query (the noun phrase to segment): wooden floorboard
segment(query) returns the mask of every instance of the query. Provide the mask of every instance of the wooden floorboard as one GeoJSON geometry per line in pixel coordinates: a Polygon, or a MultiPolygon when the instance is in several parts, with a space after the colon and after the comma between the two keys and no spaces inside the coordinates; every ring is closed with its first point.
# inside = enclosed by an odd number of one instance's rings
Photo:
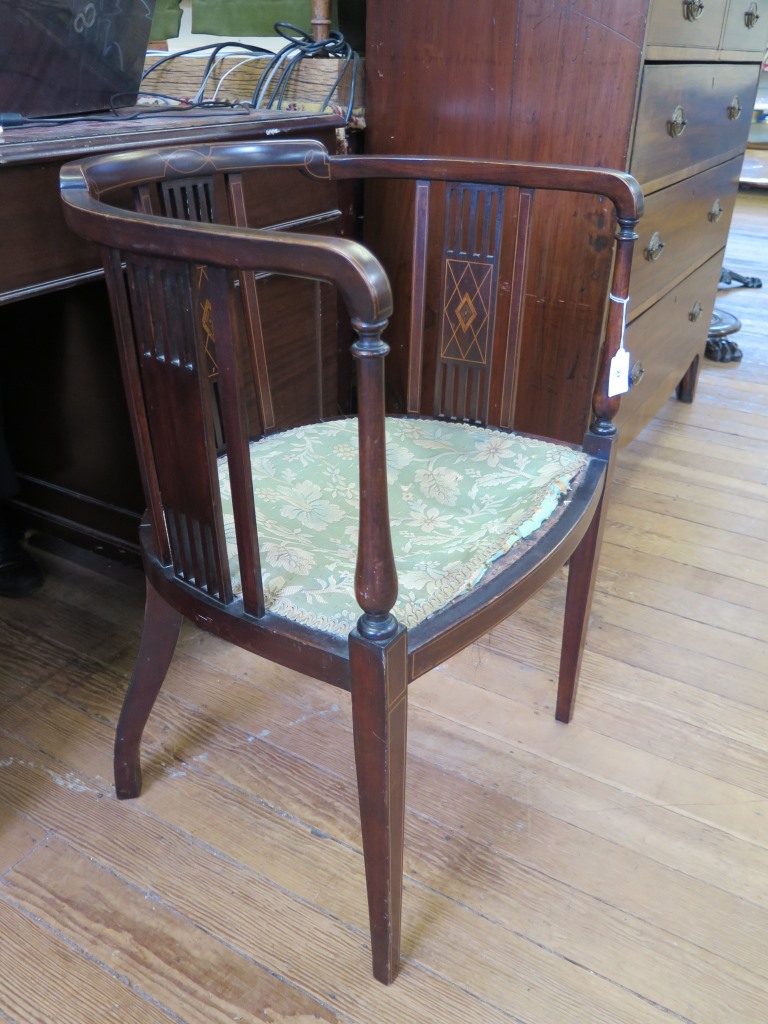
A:
{"type": "Polygon", "coordinates": [[[36,553],[48,572],[44,590],[25,601],[0,600],[0,1023],[5,1024],[213,1024],[233,1022],[380,1024],[760,1024],[768,1019],[768,640],[768,193],[741,192],[725,259],[730,270],[767,279],[765,289],[721,288],[718,304],[741,318],[742,363],[723,366],[705,361],[695,403],[668,402],[653,422],[620,453],[576,713],[569,727],[553,721],[554,684],[565,575],[551,582],[519,614],[411,687],[403,973],[389,990],[369,977],[367,920],[347,695],[239,652],[187,626],[145,736],[145,790],[139,801],[116,802],[111,785],[111,740],[142,623],[142,585],[138,572],[37,539],[36,553]]]}

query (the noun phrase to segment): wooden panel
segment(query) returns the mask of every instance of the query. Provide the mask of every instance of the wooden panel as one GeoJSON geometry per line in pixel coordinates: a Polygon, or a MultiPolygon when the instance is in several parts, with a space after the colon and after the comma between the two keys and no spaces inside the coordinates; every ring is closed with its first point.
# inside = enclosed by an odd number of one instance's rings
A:
{"type": "MultiPolygon", "coordinates": [[[[527,0],[510,6],[520,8],[520,38],[525,40],[514,52],[515,74],[512,85],[508,147],[501,153],[511,159],[519,159],[625,168],[642,64],[642,46],[647,2],[603,0],[565,4],[560,0],[527,0]]],[[[492,137],[496,146],[504,138],[501,124],[496,126],[492,137]]]]}
{"type": "Polygon", "coordinates": [[[322,415],[331,416],[339,414],[336,357],[338,312],[335,294],[330,286],[317,286],[312,282],[274,275],[260,280],[258,285],[261,315],[270,381],[273,393],[277,429],[285,429],[310,420],[321,410],[322,415]],[[315,371],[316,359],[321,361],[321,381],[315,371]],[[286,345],[286,338],[291,338],[291,345],[286,345]]]}
{"type": "Polygon", "coordinates": [[[367,109],[366,149],[371,152],[438,154],[449,156],[492,157],[506,153],[510,102],[514,65],[510,57],[517,30],[517,4],[500,4],[495,0],[476,0],[469,11],[466,5],[454,3],[444,6],[439,16],[431,3],[368,4],[367,19],[366,85],[367,109]]]}
{"type": "Polygon", "coordinates": [[[616,422],[622,434],[622,442],[626,443],[651,419],[672,394],[694,357],[703,352],[716,294],[716,287],[722,263],[722,252],[719,252],[628,327],[626,341],[632,364],[641,363],[645,371],[643,379],[624,396],[616,422]],[[702,307],[695,322],[690,317],[697,303],[702,307]]]}
{"type": "Polygon", "coordinates": [[[638,226],[638,240],[635,246],[632,268],[630,318],[636,317],[671,287],[724,247],[737,192],[741,162],[739,157],[650,195],[647,199],[645,213],[638,226]]]}
{"type": "Polygon", "coordinates": [[[591,197],[562,195],[538,196],[532,235],[532,255],[528,278],[515,424],[516,429],[578,442],[588,424],[604,315],[601,286],[610,269],[614,223],[605,203],[591,197]]]}
{"type": "Polygon", "coordinates": [[[4,166],[0,172],[0,187],[4,200],[0,205],[0,236],[4,240],[0,251],[0,301],[16,297],[13,292],[102,267],[98,249],[71,233],[64,222],[58,186],[59,164],[35,164],[26,166],[4,166]],[[39,244],[43,237],[47,244],[39,244]]]}
{"type": "Polygon", "coordinates": [[[683,46],[681,47],[716,49],[719,43],[728,0],[706,0],[699,17],[687,16],[685,4],[680,0],[655,0],[649,22],[647,40],[648,46],[683,46]]]}
{"type": "Polygon", "coordinates": [[[119,542],[137,546],[137,527],[144,503],[128,419],[104,282],[97,281],[74,289],[68,289],[0,307],[0,335],[3,341],[3,371],[0,383],[7,441],[16,470],[23,475],[21,501],[27,506],[54,514],[59,523],[72,522],[97,537],[106,533],[119,542]]]}
{"type": "Polygon", "coordinates": [[[286,187],[285,168],[273,171],[267,170],[259,172],[257,182],[254,173],[243,175],[244,195],[246,206],[246,223],[252,227],[301,225],[304,218],[322,220],[339,216],[337,188],[331,184],[312,180],[298,172],[291,178],[290,189],[286,187]]]}
{"type": "Polygon", "coordinates": [[[414,153],[534,160],[569,163],[592,163],[597,148],[605,165],[624,167],[640,71],[647,0],[630,5],[612,0],[563,4],[561,0],[523,0],[513,3],[478,0],[472,4],[454,1],[438,8],[430,4],[369,3],[367,17],[366,91],[367,113],[366,146],[369,152],[414,153]],[[575,117],[589,116],[590,132],[572,131],[575,117]],[[599,72],[607,57],[617,72],[608,77],[599,72]],[[534,34],[536,46],[515,46],[514,41],[534,34]],[[585,67],[595,69],[595,74],[584,74],[585,67]]]}
{"type": "Polygon", "coordinates": [[[678,64],[674,65],[647,65],[644,73],[630,171],[649,192],[679,179],[697,169],[701,169],[743,152],[746,131],[757,88],[757,69],[751,65],[678,64]],[[673,135],[671,127],[677,110],[686,123],[679,135],[673,135]],[[729,109],[737,96],[742,110],[737,118],[729,117],[729,109]]]}
{"type": "Polygon", "coordinates": [[[768,45],[768,2],[764,0],[732,0],[726,18],[722,45],[725,50],[736,50],[751,54],[756,60],[761,60],[768,45]]]}

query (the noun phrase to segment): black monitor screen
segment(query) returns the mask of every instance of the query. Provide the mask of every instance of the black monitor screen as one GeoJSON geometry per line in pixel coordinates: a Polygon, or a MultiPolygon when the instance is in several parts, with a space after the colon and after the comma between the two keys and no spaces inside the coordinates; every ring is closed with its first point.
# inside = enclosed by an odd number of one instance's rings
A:
{"type": "Polygon", "coordinates": [[[115,97],[123,105],[132,101],[138,89],[144,64],[155,0],[0,0],[0,112],[30,116],[64,115],[109,110],[115,97]]]}

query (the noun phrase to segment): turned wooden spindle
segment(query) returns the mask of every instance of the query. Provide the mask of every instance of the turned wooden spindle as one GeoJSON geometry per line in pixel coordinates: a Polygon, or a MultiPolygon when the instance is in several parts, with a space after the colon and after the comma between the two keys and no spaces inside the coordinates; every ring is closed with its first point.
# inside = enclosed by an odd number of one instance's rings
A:
{"type": "Polygon", "coordinates": [[[313,38],[319,43],[328,39],[332,22],[330,16],[331,0],[312,0],[312,12],[311,25],[313,38]]]}

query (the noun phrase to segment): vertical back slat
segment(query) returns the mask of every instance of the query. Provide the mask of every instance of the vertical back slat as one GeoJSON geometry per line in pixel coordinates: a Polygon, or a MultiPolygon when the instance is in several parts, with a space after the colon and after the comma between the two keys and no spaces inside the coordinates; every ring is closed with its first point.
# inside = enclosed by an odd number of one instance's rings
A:
{"type": "Polygon", "coordinates": [[[144,403],[147,440],[151,453],[151,462],[164,486],[155,493],[154,522],[165,523],[167,532],[163,548],[176,576],[187,584],[225,603],[233,598],[227,560],[216,463],[216,438],[202,324],[207,275],[183,262],[127,255],[126,264],[130,321],[134,326],[138,381],[144,403]]]}
{"type": "MultiPolygon", "coordinates": [[[[275,428],[275,412],[273,406],[266,356],[264,337],[259,306],[259,301],[255,275],[246,271],[241,276],[241,283],[243,307],[254,381],[257,395],[262,431],[267,432],[275,428]]],[[[235,225],[241,227],[247,227],[247,214],[241,174],[228,174],[227,179],[227,190],[232,220],[235,225]]]]}
{"type": "MultiPolygon", "coordinates": [[[[216,219],[216,210],[214,180],[209,176],[192,179],[170,179],[157,182],[152,186],[143,183],[135,188],[135,206],[138,212],[150,214],[159,212],[164,216],[199,223],[214,223],[216,219]]],[[[217,401],[217,374],[212,345],[206,340],[206,364],[214,401],[214,421],[216,426],[217,446],[220,450],[224,444],[217,401]]],[[[201,274],[205,274],[205,268],[201,266],[196,271],[201,274]]],[[[184,343],[189,343],[189,335],[180,340],[184,343]]],[[[158,314],[163,316],[164,310],[160,310],[158,314]]]]}
{"type": "Polygon", "coordinates": [[[323,337],[323,318],[322,289],[321,282],[314,281],[314,315],[313,319],[314,327],[314,348],[316,391],[316,418],[322,421],[324,409],[323,337]]]}
{"type": "Polygon", "coordinates": [[[138,212],[149,214],[153,212],[151,195],[152,195],[149,185],[143,184],[135,189],[135,205],[138,212]]]}
{"type": "Polygon", "coordinates": [[[514,424],[515,401],[523,324],[528,257],[535,191],[521,188],[518,192],[516,227],[509,313],[506,339],[504,367],[502,377],[502,390],[499,426],[510,429],[514,424]]]}
{"type": "Polygon", "coordinates": [[[444,241],[442,256],[442,287],[439,306],[440,326],[435,372],[434,416],[483,423],[487,418],[499,272],[499,245],[504,204],[504,190],[498,186],[449,183],[446,187],[444,241]]]}
{"type": "Polygon", "coordinates": [[[136,337],[136,325],[132,313],[128,281],[124,273],[121,253],[115,249],[104,249],[104,262],[107,285],[118,346],[118,351],[134,441],[137,451],[139,469],[153,531],[155,548],[163,565],[170,562],[170,548],[167,533],[163,528],[162,501],[145,404],[139,366],[140,341],[136,337]]]}
{"type": "Polygon", "coordinates": [[[420,407],[424,345],[424,319],[426,296],[427,256],[430,191],[430,182],[418,181],[415,187],[413,254],[411,277],[411,305],[409,339],[410,344],[409,357],[407,400],[407,411],[412,414],[418,414],[420,407]]]}
{"type": "Polygon", "coordinates": [[[219,382],[222,400],[224,429],[227,440],[227,458],[239,564],[241,577],[243,606],[246,613],[257,616],[264,615],[264,602],[250,456],[247,406],[242,386],[242,376],[238,356],[238,332],[240,305],[233,286],[235,280],[226,271],[216,268],[211,273],[211,295],[213,311],[213,327],[216,340],[220,374],[219,382]]]}
{"type": "Polygon", "coordinates": [[[160,185],[160,193],[164,215],[177,219],[200,223],[214,223],[216,219],[215,199],[212,178],[207,176],[195,179],[190,178],[163,181],[160,185]]]}

